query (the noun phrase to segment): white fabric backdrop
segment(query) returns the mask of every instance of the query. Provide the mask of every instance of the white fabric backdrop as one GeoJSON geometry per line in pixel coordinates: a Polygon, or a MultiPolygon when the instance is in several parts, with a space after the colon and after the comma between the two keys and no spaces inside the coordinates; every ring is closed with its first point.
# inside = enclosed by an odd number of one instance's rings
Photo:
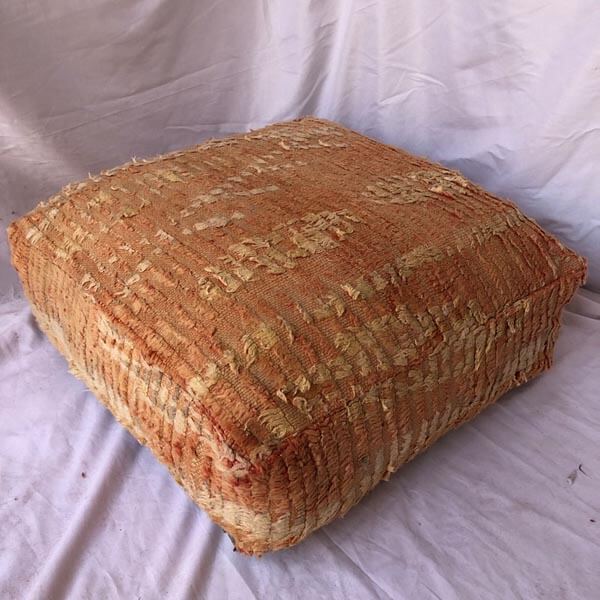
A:
{"type": "MultiPolygon", "coordinates": [[[[600,5],[599,0],[491,0],[484,2],[449,0],[1,0],[0,11],[0,228],[67,183],[129,159],[164,152],[214,137],[309,113],[337,120],[360,131],[456,167],[491,190],[518,201],[526,211],[591,260],[591,284],[600,289],[600,5]]],[[[25,304],[18,300],[0,302],[0,597],[55,598],[223,598],[482,598],[593,598],[600,586],[600,482],[597,450],[600,445],[600,296],[580,294],[575,311],[566,317],[554,370],[500,402],[382,485],[343,520],[330,525],[293,550],[255,561],[231,553],[229,541],[185,496],[163,470],[67,372],[64,362],[35,328],[25,304]]],[[[8,260],[4,230],[0,236],[0,296],[19,287],[8,260]]]]}
{"type": "MultiPolygon", "coordinates": [[[[496,0],[478,3],[465,0],[274,0],[3,0],[0,4],[0,216],[3,226],[67,183],[129,159],[191,145],[204,139],[310,113],[340,121],[363,132],[458,168],[490,189],[519,202],[524,210],[592,260],[590,284],[600,290],[600,4],[597,0],[496,0]]],[[[4,231],[0,248],[0,274],[4,291],[17,280],[8,265],[4,231]]]]}
{"type": "Polygon", "coordinates": [[[229,538],[196,507],[146,448],[141,447],[79,381],[67,373],[66,364],[36,327],[23,301],[0,305],[0,598],[10,600],[190,599],[229,600],[597,600],[600,587],[600,362],[600,294],[580,298],[564,316],[554,369],[506,396],[474,420],[450,434],[374,490],[344,517],[325,527],[294,548],[257,559],[234,553],[229,538]]]}

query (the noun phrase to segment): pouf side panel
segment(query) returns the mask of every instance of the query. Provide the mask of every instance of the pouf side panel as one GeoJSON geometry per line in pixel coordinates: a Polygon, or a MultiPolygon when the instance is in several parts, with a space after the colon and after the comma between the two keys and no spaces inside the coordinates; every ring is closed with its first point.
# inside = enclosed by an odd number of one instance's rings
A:
{"type": "Polygon", "coordinates": [[[431,371],[441,358],[468,346],[464,362],[454,364],[454,372],[439,372],[439,385],[432,385],[426,378],[416,375],[414,379],[404,373],[400,373],[348,400],[344,411],[338,412],[318,427],[310,427],[287,439],[261,463],[260,469],[270,473],[271,483],[278,491],[272,495],[271,508],[273,519],[289,518],[289,538],[271,540],[274,546],[259,551],[291,546],[335,518],[343,515],[383,479],[428,448],[448,431],[470,420],[508,391],[540,374],[551,366],[554,347],[560,324],[561,311],[581,282],[579,274],[567,274],[528,297],[518,301],[484,325],[479,326],[470,340],[461,339],[461,332],[456,330],[436,356],[427,356],[422,365],[415,366],[414,373],[431,371]],[[415,414],[411,406],[417,394],[428,394],[428,404],[446,407],[423,418],[415,414]]]}
{"type": "Polygon", "coordinates": [[[231,535],[239,549],[251,548],[271,549],[273,530],[280,530],[280,536],[290,537],[280,529],[286,526],[286,520],[273,524],[268,510],[270,499],[266,476],[233,451],[202,415],[194,411],[193,399],[165,373],[154,366],[149,365],[131,340],[103,314],[102,309],[87,296],[70,274],[45,255],[43,242],[31,246],[18,225],[12,225],[9,233],[14,265],[18,272],[34,315],[41,329],[67,361],[71,372],[81,379],[114,416],[141,444],[146,445],[196,503],[231,535]]]}

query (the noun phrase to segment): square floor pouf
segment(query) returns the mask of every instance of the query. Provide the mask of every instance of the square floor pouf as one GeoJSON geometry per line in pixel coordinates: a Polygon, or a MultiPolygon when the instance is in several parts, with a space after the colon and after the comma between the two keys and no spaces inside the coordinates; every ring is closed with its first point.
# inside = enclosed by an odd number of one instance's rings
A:
{"type": "Polygon", "coordinates": [[[67,358],[71,368],[139,441],[146,444],[198,504],[233,537],[238,550],[254,555],[289,546],[346,512],[379,482],[455,426],[465,422],[505,392],[550,367],[561,309],[585,278],[585,262],[510,204],[492,196],[457,173],[318,118],[303,118],[141,162],[136,161],[67,188],[9,227],[14,263],[41,328],[67,358]]]}

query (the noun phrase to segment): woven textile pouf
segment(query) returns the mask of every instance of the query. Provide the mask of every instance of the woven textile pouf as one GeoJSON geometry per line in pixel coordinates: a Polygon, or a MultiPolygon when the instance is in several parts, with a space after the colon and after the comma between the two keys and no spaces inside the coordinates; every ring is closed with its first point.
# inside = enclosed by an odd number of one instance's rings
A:
{"type": "Polygon", "coordinates": [[[381,480],[512,388],[550,367],[562,308],[585,278],[586,262],[542,230],[513,205],[492,196],[456,172],[372,140],[325,120],[303,118],[145,161],[131,163],[69,186],[9,227],[13,261],[40,326],[69,361],[70,367],[138,440],[147,445],[197,503],[232,536],[238,549],[251,555],[288,547],[348,510],[381,480]]]}

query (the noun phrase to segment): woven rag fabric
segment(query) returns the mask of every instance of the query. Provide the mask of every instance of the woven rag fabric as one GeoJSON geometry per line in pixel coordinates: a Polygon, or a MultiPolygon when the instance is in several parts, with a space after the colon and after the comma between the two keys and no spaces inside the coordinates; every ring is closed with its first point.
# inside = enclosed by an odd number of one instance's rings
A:
{"type": "Polygon", "coordinates": [[[149,448],[204,510],[232,536],[239,550],[253,555],[289,546],[346,511],[378,483],[454,427],[470,419],[500,395],[550,367],[561,309],[585,278],[586,263],[507,202],[495,198],[454,172],[317,118],[303,118],[146,161],[131,163],[68,187],[11,226],[9,232],[14,262],[39,324],[79,376],[132,434],[149,448]]]}

